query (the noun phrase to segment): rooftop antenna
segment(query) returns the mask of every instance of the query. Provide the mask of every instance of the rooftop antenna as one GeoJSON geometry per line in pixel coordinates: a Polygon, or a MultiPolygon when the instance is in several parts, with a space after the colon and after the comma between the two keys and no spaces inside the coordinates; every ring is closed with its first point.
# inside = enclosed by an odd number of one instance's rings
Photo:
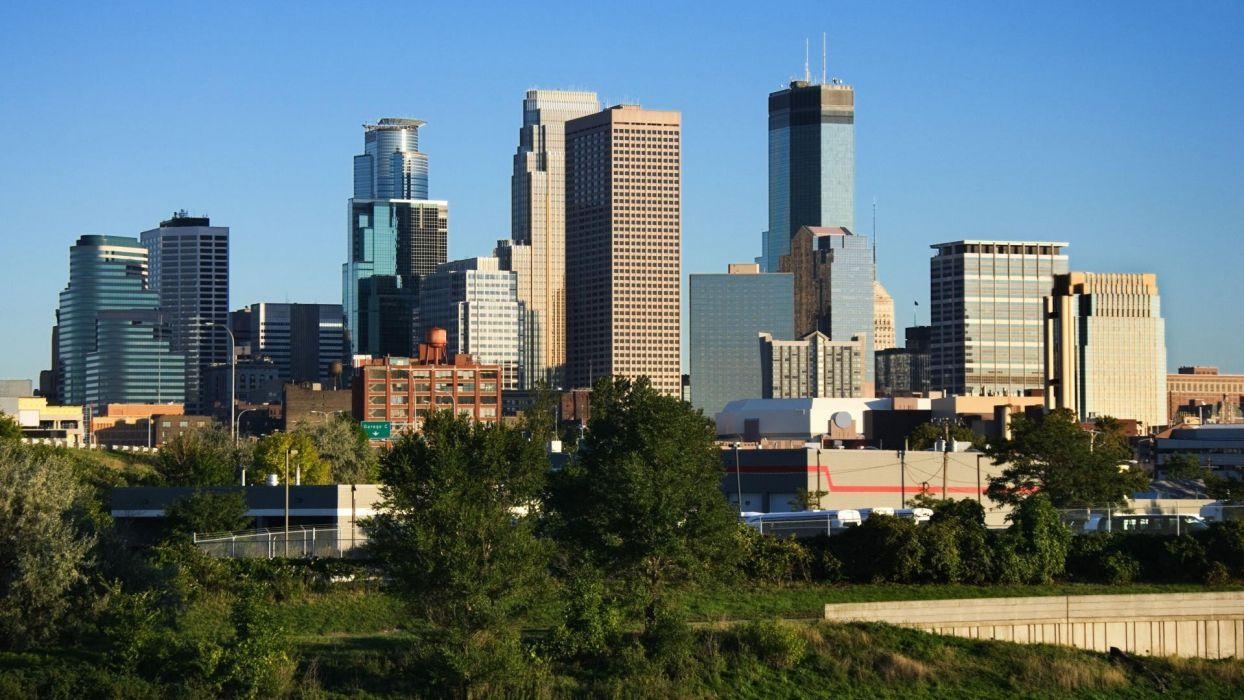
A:
{"type": "Polygon", "coordinates": [[[874,282],[876,279],[876,248],[877,244],[876,231],[876,198],[874,197],[872,201],[872,256],[873,260],[874,282]]]}
{"type": "Polygon", "coordinates": [[[827,70],[827,36],[824,31],[822,34],[822,66],[821,83],[822,85],[826,84],[827,70]]]}
{"type": "Polygon", "coordinates": [[[805,51],[804,74],[804,82],[810,82],[809,53],[809,39],[805,37],[805,51]]]}

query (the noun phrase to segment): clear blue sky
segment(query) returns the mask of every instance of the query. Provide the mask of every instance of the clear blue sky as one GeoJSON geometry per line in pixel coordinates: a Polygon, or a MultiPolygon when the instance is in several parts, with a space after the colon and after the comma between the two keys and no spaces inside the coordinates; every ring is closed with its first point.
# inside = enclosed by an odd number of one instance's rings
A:
{"type": "Polygon", "coordinates": [[[509,177],[524,91],[532,87],[595,89],[607,103],[628,101],[684,113],[683,273],[724,271],[726,263],[754,258],[766,220],[766,94],[802,71],[804,37],[812,37],[815,75],[821,31],[828,32],[830,72],[856,87],[857,229],[869,234],[871,201],[878,201],[879,274],[895,298],[901,327],[910,324],[913,298],[926,321],[929,243],[966,237],[1068,239],[1073,270],[1158,273],[1164,303],[1170,365],[1198,363],[1244,372],[1244,302],[1240,297],[1244,248],[1244,3],[1207,1],[1191,3],[799,3],[453,3],[7,2],[0,5],[0,314],[0,377],[33,377],[48,364],[49,333],[72,242],[84,233],[136,235],[182,207],[232,228],[232,307],[258,301],[339,301],[352,158],[362,147],[360,124],[389,115],[425,119],[421,146],[431,159],[431,196],[450,201],[450,258],[487,254],[509,228],[509,177]]]}

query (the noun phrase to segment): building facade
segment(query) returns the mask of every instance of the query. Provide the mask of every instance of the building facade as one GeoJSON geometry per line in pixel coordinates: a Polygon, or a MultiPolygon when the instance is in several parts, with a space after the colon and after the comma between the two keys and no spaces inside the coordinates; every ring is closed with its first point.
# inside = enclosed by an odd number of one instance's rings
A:
{"type": "Polygon", "coordinates": [[[768,134],[769,208],[768,229],[764,235],[760,262],[764,271],[779,272],[780,257],[791,252],[793,236],[802,226],[854,228],[854,89],[835,79],[825,84],[813,84],[808,80],[792,82],[788,88],[770,94],[768,100],[768,134]]]}
{"type": "Polygon", "coordinates": [[[498,242],[497,256],[505,269],[516,274],[518,298],[525,310],[522,352],[523,386],[533,386],[541,380],[551,386],[562,386],[566,353],[565,218],[565,122],[600,111],[596,92],[528,90],[523,101],[523,120],[511,178],[512,240],[498,242]]]}
{"type": "Polygon", "coordinates": [[[1043,299],[1052,292],[1054,275],[1068,273],[1067,242],[965,240],[931,245],[936,252],[931,261],[931,388],[958,395],[992,395],[1021,396],[1028,392],[1044,393],[1044,363],[1043,299]]]}
{"type": "Polygon", "coordinates": [[[393,436],[406,431],[418,431],[429,412],[446,410],[470,417],[479,422],[496,422],[501,414],[501,367],[493,365],[480,365],[461,355],[452,362],[427,363],[413,358],[390,357],[361,360],[353,383],[353,410],[355,419],[363,421],[382,421],[390,423],[393,436]]]}
{"type": "Polygon", "coordinates": [[[875,260],[867,237],[854,235],[849,229],[802,226],[794,236],[790,253],[781,257],[780,269],[794,275],[794,317],[796,337],[802,338],[817,331],[835,341],[848,341],[858,338],[864,349],[866,392],[870,393],[873,380],[873,334],[875,330],[875,260]]]}
{"type": "Polygon", "coordinates": [[[633,105],[620,105],[566,123],[566,164],[567,387],[586,387],[601,376],[648,377],[655,389],[671,396],[681,395],[680,308],[681,282],[681,118],[678,112],[646,110],[633,105]]]}
{"type": "Polygon", "coordinates": [[[171,351],[184,356],[185,398],[188,410],[192,413],[203,411],[205,402],[202,374],[209,366],[229,362],[231,347],[225,327],[228,322],[229,304],[229,227],[212,226],[208,217],[191,217],[184,210],[175,213],[157,228],[141,232],[140,239],[149,256],[149,287],[159,295],[161,313],[169,331],[171,351]]]}
{"type": "Polygon", "coordinates": [[[70,405],[140,402],[183,402],[185,397],[185,356],[172,351],[168,324],[160,310],[159,294],[148,285],[148,251],[136,238],[84,234],[70,249],[69,283],[60,294],[57,315],[57,382],[61,402],[70,405]]]}
{"type": "Polygon", "coordinates": [[[799,340],[777,340],[767,333],[759,333],[762,398],[856,398],[868,396],[864,389],[864,350],[862,338],[849,341],[832,341],[821,333],[815,332],[799,340]]]}
{"type": "Polygon", "coordinates": [[[310,304],[259,302],[230,313],[230,325],[235,331],[239,354],[268,359],[274,364],[280,382],[316,382],[331,384],[340,378],[332,375],[333,362],[342,362],[345,357],[345,337],[342,306],[337,304],[310,304]]]}
{"type": "Polygon", "coordinates": [[[430,274],[447,258],[448,202],[428,199],[428,157],[418,151],[418,128],[425,123],[419,120],[386,118],[365,127],[365,151],[354,160],[354,196],[348,203],[347,258],[342,271],[342,302],[350,354],[409,355],[414,343],[414,311],[418,303],[418,287],[420,276],[430,274]]]}
{"type": "Polygon", "coordinates": [[[906,397],[918,395],[927,396],[930,390],[930,362],[929,345],[930,327],[926,326],[908,327],[905,332],[905,347],[880,350],[875,355],[876,395],[880,397],[906,397]]]}
{"type": "Polygon", "coordinates": [[[1165,328],[1155,274],[1108,274],[1076,272],[1054,276],[1053,294],[1045,299],[1045,336],[1046,404],[1049,409],[1070,408],[1085,422],[1102,416],[1136,420],[1145,428],[1167,425],[1165,328]]]}
{"type": "Polygon", "coordinates": [[[496,257],[481,257],[448,262],[439,266],[436,272],[426,277],[421,286],[419,317],[420,336],[426,336],[433,327],[444,328],[447,334],[448,351],[451,355],[466,354],[482,364],[501,366],[503,389],[508,392],[528,388],[523,384],[522,351],[525,328],[524,319],[524,305],[518,300],[516,274],[502,269],[496,257]]]}
{"type": "Polygon", "coordinates": [[[713,416],[732,400],[762,397],[762,381],[756,341],[759,333],[766,332],[778,339],[794,338],[792,308],[793,276],[785,273],[759,273],[759,264],[739,265],[731,264],[727,274],[691,274],[689,284],[689,356],[692,387],[692,404],[707,416],[713,416]]]}
{"type": "Polygon", "coordinates": [[[1178,373],[1167,375],[1168,409],[1169,423],[1173,425],[1194,417],[1198,422],[1217,422],[1224,423],[1244,421],[1244,374],[1220,374],[1218,368],[1207,366],[1186,366],[1178,368],[1178,373]]]}
{"type": "Polygon", "coordinates": [[[874,292],[874,352],[897,347],[896,337],[895,308],[893,298],[879,281],[874,280],[873,284],[874,292]]]}

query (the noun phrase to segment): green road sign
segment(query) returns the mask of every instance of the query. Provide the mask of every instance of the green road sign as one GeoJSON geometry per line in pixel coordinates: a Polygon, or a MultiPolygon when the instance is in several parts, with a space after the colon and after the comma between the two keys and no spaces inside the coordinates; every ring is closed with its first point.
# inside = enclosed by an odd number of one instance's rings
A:
{"type": "Polygon", "coordinates": [[[391,436],[391,423],[387,421],[363,421],[360,425],[370,439],[375,440],[389,439],[391,436]]]}

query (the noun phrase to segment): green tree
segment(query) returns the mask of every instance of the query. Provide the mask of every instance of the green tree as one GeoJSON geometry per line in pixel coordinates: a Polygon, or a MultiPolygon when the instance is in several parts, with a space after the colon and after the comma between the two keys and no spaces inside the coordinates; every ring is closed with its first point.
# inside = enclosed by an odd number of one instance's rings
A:
{"type": "Polygon", "coordinates": [[[798,511],[807,511],[819,509],[821,501],[828,493],[828,491],[822,490],[810,490],[800,488],[795,491],[794,498],[788,503],[792,508],[798,511]]]}
{"type": "Polygon", "coordinates": [[[1016,505],[1034,492],[1044,493],[1055,507],[1121,505],[1129,494],[1147,487],[1150,478],[1144,472],[1128,468],[1126,464],[1131,457],[1131,450],[1113,432],[1099,431],[1100,437],[1082,429],[1073,411],[1059,408],[1036,420],[1020,414],[1011,419],[1011,438],[993,446],[989,452],[995,464],[1003,466],[1002,472],[990,480],[988,495],[997,501],[1016,505]]]}
{"type": "Polygon", "coordinates": [[[1174,479],[1203,480],[1210,474],[1210,470],[1203,466],[1195,455],[1184,453],[1177,453],[1170,456],[1160,470],[1165,478],[1174,479]]]}
{"type": "Polygon", "coordinates": [[[250,519],[247,515],[247,506],[242,489],[232,489],[227,491],[214,491],[198,490],[172,504],[166,511],[166,529],[170,536],[180,539],[190,539],[194,533],[221,532],[243,530],[249,525],[250,519]]]}
{"type": "Polygon", "coordinates": [[[721,566],[732,567],[738,550],[734,547],[735,517],[720,489],[722,469],[711,421],[679,399],[659,394],[646,379],[603,378],[593,386],[592,413],[586,438],[568,467],[551,478],[550,498],[554,527],[562,541],[574,547],[622,588],[619,592],[642,609],[645,629],[653,628],[669,586],[707,576],[721,566]]]}
{"type": "Polygon", "coordinates": [[[986,442],[985,437],[975,432],[965,425],[953,423],[948,426],[931,421],[918,426],[907,436],[907,450],[919,451],[933,449],[935,442],[945,439],[947,429],[953,442],[969,442],[978,449],[983,449],[986,442]]]}
{"type": "Polygon", "coordinates": [[[363,525],[370,536],[369,550],[382,566],[394,589],[418,618],[431,625],[441,675],[462,693],[487,682],[512,680],[523,664],[516,616],[531,605],[547,584],[548,547],[534,536],[534,518],[523,514],[532,509],[544,485],[548,462],[543,448],[512,427],[476,423],[445,411],[428,414],[420,433],[405,435],[382,457],[380,467],[382,502],[375,517],[363,525]]]}
{"type": "Polygon", "coordinates": [[[26,449],[19,445],[0,444],[0,645],[19,646],[42,642],[55,634],[71,605],[71,588],[84,580],[96,538],[79,519],[80,502],[88,498],[88,492],[75,476],[72,467],[60,452],[26,449]]]}
{"type": "Polygon", "coordinates": [[[311,436],[304,432],[277,432],[264,437],[257,442],[254,448],[254,466],[257,482],[268,474],[275,474],[283,480],[285,476],[287,453],[289,456],[289,483],[295,483],[297,470],[301,470],[301,484],[312,485],[333,483],[329,465],[320,455],[311,436]]]}
{"type": "Polygon", "coordinates": [[[376,450],[372,448],[366,434],[358,423],[348,416],[338,415],[325,422],[313,423],[303,422],[294,427],[293,433],[308,436],[319,458],[327,463],[330,475],[329,482],[356,484],[372,483],[377,479],[378,459],[376,450]]]}
{"type": "Polygon", "coordinates": [[[230,432],[219,427],[180,432],[161,447],[155,467],[167,484],[177,486],[221,486],[236,483],[239,468],[245,463],[245,453],[235,448],[230,432]]]}
{"type": "Polygon", "coordinates": [[[1058,511],[1045,493],[1039,493],[1021,501],[1008,518],[1013,524],[998,537],[997,554],[1002,582],[1049,583],[1064,573],[1073,533],[1062,522],[1058,511]]]}
{"type": "Polygon", "coordinates": [[[16,443],[20,442],[22,436],[22,432],[20,427],[16,420],[7,414],[0,412],[0,443],[16,443]]]}

